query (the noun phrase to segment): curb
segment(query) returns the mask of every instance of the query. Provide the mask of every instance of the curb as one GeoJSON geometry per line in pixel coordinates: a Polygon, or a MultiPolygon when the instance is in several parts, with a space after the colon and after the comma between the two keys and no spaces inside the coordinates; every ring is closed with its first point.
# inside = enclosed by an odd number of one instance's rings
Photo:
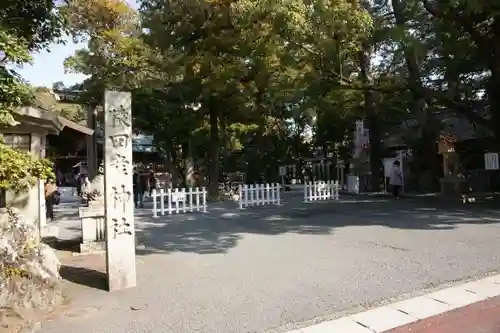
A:
{"type": "MultiPolygon", "coordinates": [[[[380,192],[364,192],[356,193],[344,191],[340,191],[339,193],[343,195],[352,196],[376,197],[382,197],[391,198],[394,196],[390,193],[380,192]]],[[[401,197],[404,198],[427,199],[425,198],[443,198],[440,193],[420,193],[410,192],[408,193],[401,193],[401,197]]]]}
{"type": "Polygon", "coordinates": [[[436,291],[425,295],[412,298],[351,315],[307,327],[286,332],[287,333],[381,333],[415,322],[438,315],[479,302],[499,296],[500,296],[500,274],[436,291]]]}

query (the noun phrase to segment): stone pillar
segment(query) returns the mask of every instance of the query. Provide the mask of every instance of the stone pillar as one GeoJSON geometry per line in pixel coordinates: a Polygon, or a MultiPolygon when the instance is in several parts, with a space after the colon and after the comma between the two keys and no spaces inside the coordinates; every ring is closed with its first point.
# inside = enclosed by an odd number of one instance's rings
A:
{"type": "Polygon", "coordinates": [[[104,162],[105,170],[105,195],[104,199],[105,207],[106,233],[106,260],[108,283],[109,291],[119,290],[136,286],[135,232],[132,175],[133,171],[132,154],[131,100],[130,92],[110,91],[105,91],[105,100],[104,162]]]}

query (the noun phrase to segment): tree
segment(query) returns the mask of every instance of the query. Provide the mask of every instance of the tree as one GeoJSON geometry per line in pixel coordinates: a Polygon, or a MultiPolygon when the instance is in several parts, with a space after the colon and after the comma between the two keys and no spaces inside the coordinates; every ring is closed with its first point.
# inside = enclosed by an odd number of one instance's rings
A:
{"type": "MultiPolygon", "coordinates": [[[[396,1],[394,13],[387,2],[363,3],[320,1],[310,5],[300,1],[272,2],[218,1],[187,3],[151,0],[143,1],[139,14],[118,0],[96,0],[89,2],[74,0],[67,5],[66,14],[76,35],[85,37],[89,41],[88,50],[80,51],[65,63],[69,69],[92,75],[83,85],[99,100],[104,86],[131,90],[134,95],[134,116],[139,130],[154,134],[159,144],[183,175],[191,158],[209,167],[210,193],[215,194],[221,169],[225,171],[245,168],[253,180],[263,173],[271,176],[278,164],[311,155],[318,146],[325,151],[348,150],[352,125],[356,118],[367,118],[371,133],[373,189],[378,186],[379,163],[382,153],[380,139],[409,116],[419,118],[432,111],[428,106],[433,100],[443,104],[443,96],[436,87],[428,84],[432,71],[443,64],[425,58],[423,54],[435,51],[440,39],[439,27],[427,23],[430,17],[416,1],[401,9],[396,1]],[[305,142],[304,137],[310,130],[314,131],[315,142],[305,142]],[[385,59],[377,64],[368,64],[374,56],[385,59]]],[[[421,120],[420,127],[425,128],[428,123],[421,120]]]]}
{"type": "Polygon", "coordinates": [[[442,55],[441,61],[437,64],[443,74],[446,67],[446,78],[452,85],[448,87],[438,87],[432,91],[432,97],[442,104],[453,109],[473,122],[478,123],[492,130],[496,136],[500,136],[500,96],[500,67],[497,62],[500,50],[500,17],[498,13],[499,5],[492,1],[481,2],[471,1],[441,2],[426,0],[420,2],[431,17],[431,21],[436,32],[436,53],[442,55]],[[478,112],[478,108],[483,108],[489,104],[489,115],[491,119],[485,118],[478,112]]]}
{"type": "Polygon", "coordinates": [[[360,35],[370,23],[362,8],[343,1],[331,7],[329,2],[320,2],[313,8],[302,2],[267,2],[253,3],[238,1],[228,3],[224,1],[189,3],[145,1],[141,10],[148,33],[146,39],[151,46],[176,59],[168,63],[172,71],[171,77],[177,77],[185,85],[197,85],[200,90],[190,95],[184,95],[185,103],[200,103],[200,108],[207,115],[210,135],[210,187],[212,195],[216,190],[221,146],[227,151],[228,131],[233,123],[249,135],[242,150],[254,163],[258,157],[263,157],[263,161],[276,160],[268,158],[266,154],[253,154],[259,150],[266,152],[273,146],[271,137],[282,134],[265,135],[270,124],[278,124],[273,119],[290,119],[295,128],[296,154],[300,157],[304,131],[310,124],[314,111],[307,86],[319,78],[324,80],[326,71],[331,79],[341,48],[346,56],[354,49],[360,35]],[[336,26],[333,22],[336,17],[347,18],[345,25],[336,26]]]}
{"type": "Polygon", "coordinates": [[[77,39],[81,39],[88,42],[87,48],[76,51],[74,55],[65,60],[64,66],[68,71],[86,74],[91,78],[84,81],[82,88],[89,94],[85,97],[90,104],[101,104],[104,93],[104,88],[113,89],[133,90],[150,78],[156,78],[148,64],[155,56],[145,45],[139,37],[142,32],[140,28],[138,13],[123,1],[117,0],[72,0],[60,9],[67,20],[69,29],[77,39]]]}
{"type": "Polygon", "coordinates": [[[23,39],[11,34],[4,30],[0,30],[0,48],[4,55],[0,65],[0,123],[11,125],[15,123],[12,113],[18,107],[28,102],[31,96],[29,88],[13,70],[8,67],[11,64],[21,64],[30,60],[28,49],[28,43],[23,39]]]}
{"type": "MultiPolygon", "coordinates": [[[[30,89],[12,68],[12,64],[22,64],[30,61],[29,52],[44,47],[50,42],[61,36],[62,22],[54,9],[54,4],[50,1],[37,0],[33,1],[17,1],[5,0],[0,6],[0,53],[2,57],[0,61],[0,124],[9,126],[16,123],[13,115],[18,107],[30,102],[32,97],[30,89]]],[[[30,153],[25,153],[9,148],[0,139],[0,189],[21,190],[34,185],[37,179],[46,179],[52,175],[50,164],[47,160],[34,160],[30,153]]]]}

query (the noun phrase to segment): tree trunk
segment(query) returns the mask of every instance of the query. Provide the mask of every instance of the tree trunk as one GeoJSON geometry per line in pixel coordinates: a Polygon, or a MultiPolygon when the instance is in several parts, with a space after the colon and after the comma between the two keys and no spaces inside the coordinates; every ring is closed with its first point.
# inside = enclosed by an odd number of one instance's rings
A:
{"type": "Polygon", "coordinates": [[[490,111],[492,115],[492,126],[496,140],[496,144],[495,146],[500,148],[500,60],[500,15],[496,15],[492,27],[493,34],[491,46],[492,52],[489,64],[491,75],[487,89],[490,107],[490,111]]]}
{"type": "Polygon", "coordinates": [[[222,150],[222,158],[221,167],[222,169],[220,170],[222,174],[227,174],[228,170],[227,171],[227,166],[229,155],[229,138],[227,130],[227,120],[225,115],[221,114],[219,119],[222,144],[223,149],[222,150]]]}
{"type": "Polygon", "coordinates": [[[208,195],[212,198],[218,197],[219,175],[219,170],[220,162],[219,158],[220,154],[220,145],[219,130],[218,126],[219,114],[218,107],[214,97],[210,95],[208,105],[210,132],[209,160],[209,174],[208,195]]]}
{"type": "Polygon", "coordinates": [[[181,150],[177,145],[173,145],[168,149],[169,153],[171,162],[175,170],[175,175],[172,171],[172,187],[175,182],[175,187],[179,187],[184,188],[186,185],[185,181],[186,177],[184,159],[182,158],[183,154],[181,150]],[[177,180],[181,182],[180,185],[177,180]]]}
{"type": "MultiPolygon", "coordinates": [[[[370,150],[370,169],[371,175],[370,179],[371,183],[371,190],[376,192],[380,191],[381,179],[382,176],[381,171],[381,152],[382,154],[380,135],[380,122],[375,103],[375,96],[373,91],[365,90],[364,95],[364,101],[365,113],[369,130],[370,150]]],[[[359,54],[359,59],[361,78],[362,82],[367,85],[371,84],[370,65],[370,47],[365,44],[362,51],[359,54]]]]}
{"type": "MultiPolygon", "coordinates": [[[[296,172],[298,177],[303,184],[305,180],[305,175],[303,171],[304,167],[304,162],[302,158],[301,149],[301,144],[302,138],[299,131],[299,133],[295,133],[293,137],[293,146],[292,155],[296,160],[296,172]],[[293,153],[293,150],[295,150],[295,153],[293,153]]],[[[311,181],[311,179],[308,180],[311,181]]]]}
{"type": "MultiPolygon", "coordinates": [[[[416,158],[421,158],[425,163],[427,170],[431,170],[435,181],[439,174],[439,166],[436,157],[437,156],[436,143],[438,136],[432,123],[427,114],[426,98],[421,76],[420,66],[416,57],[414,49],[406,45],[404,51],[405,60],[409,75],[408,78],[408,83],[413,97],[411,103],[411,110],[412,114],[418,122],[421,133],[420,141],[422,149],[421,154],[416,158]]],[[[405,31],[408,31],[407,21],[404,4],[399,0],[392,0],[393,11],[397,27],[405,31]]],[[[420,173],[422,170],[418,170],[420,173]]]]}
{"type": "Polygon", "coordinates": [[[191,141],[187,142],[189,143],[183,144],[182,148],[184,159],[184,182],[186,187],[190,188],[195,187],[194,170],[193,151],[192,153],[191,141]]]}

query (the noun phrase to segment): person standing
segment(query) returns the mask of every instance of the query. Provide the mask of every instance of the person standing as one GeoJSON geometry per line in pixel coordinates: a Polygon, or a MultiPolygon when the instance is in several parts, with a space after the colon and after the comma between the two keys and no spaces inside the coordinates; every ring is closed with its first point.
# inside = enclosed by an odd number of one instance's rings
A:
{"type": "Polygon", "coordinates": [[[144,206],[144,194],[147,189],[147,178],[142,175],[141,175],[136,171],[134,171],[133,176],[133,191],[135,208],[143,208],[144,206]]]}
{"type": "Polygon", "coordinates": [[[136,170],[134,168],[133,175],[133,196],[134,200],[135,208],[138,208],[139,192],[138,194],[139,180],[139,176],[136,170]]]}
{"type": "Polygon", "coordinates": [[[75,179],[77,192],[77,195],[81,197],[82,195],[82,174],[79,173],[75,175],[75,179]]]}
{"type": "Polygon", "coordinates": [[[149,180],[149,197],[153,196],[152,195],[153,189],[156,189],[158,181],[154,172],[151,172],[149,180]]]}
{"type": "Polygon", "coordinates": [[[403,182],[400,166],[400,162],[396,160],[393,164],[393,167],[391,171],[389,183],[391,187],[392,191],[394,197],[399,198],[400,196],[400,190],[402,186],[402,180],[403,182]]]}
{"type": "Polygon", "coordinates": [[[149,188],[149,179],[146,173],[141,175],[139,175],[139,189],[138,187],[139,195],[139,206],[140,208],[144,208],[144,197],[149,188]]]}

